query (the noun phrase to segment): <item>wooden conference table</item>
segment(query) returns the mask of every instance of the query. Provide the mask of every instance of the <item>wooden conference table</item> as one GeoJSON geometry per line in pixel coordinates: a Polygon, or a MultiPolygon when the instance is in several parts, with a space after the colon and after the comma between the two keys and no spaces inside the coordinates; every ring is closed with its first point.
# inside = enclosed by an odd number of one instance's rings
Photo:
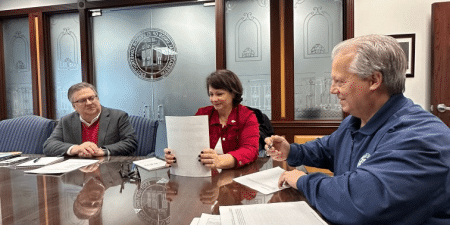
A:
{"type": "MultiPolygon", "coordinates": [[[[267,158],[259,158],[256,162],[235,170],[225,170],[207,178],[197,178],[169,175],[168,169],[149,171],[139,168],[135,170],[132,166],[132,162],[146,157],[110,157],[97,164],[59,176],[25,174],[22,170],[6,167],[0,168],[0,186],[1,224],[152,224],[158,224],[189,225],[194,217],[200,217],[202,213],[219,214],[219,206],[247,204],[260,204],[277,202],[306,201],[305,197],[299,192],[291,188],[280,191],[270,195],[264,195],[231,180],[236,177],[272,168],[278,166],[288,170],[292,169],[284,162],[277,162],[267,158]]],[[[39,155],[27,155],[34,158],[39,155]]]]}

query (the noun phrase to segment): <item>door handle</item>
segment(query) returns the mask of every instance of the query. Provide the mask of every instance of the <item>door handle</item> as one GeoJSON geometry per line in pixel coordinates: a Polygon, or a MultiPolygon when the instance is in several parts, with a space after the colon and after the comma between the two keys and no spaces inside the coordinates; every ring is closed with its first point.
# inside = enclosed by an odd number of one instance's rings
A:
{"type": "Polygon", "coordinates": [[[450,107],[448,107],[444,104],[438,104],[437,106],[437,110],[442,113],[443,112],[447,111],[446,110],[450,111],[450,107]]]}

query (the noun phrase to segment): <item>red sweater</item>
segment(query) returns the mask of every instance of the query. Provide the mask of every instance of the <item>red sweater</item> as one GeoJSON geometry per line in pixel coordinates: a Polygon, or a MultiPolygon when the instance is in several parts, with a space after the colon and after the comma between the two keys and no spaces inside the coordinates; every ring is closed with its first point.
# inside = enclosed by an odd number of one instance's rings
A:
{"type": "Polygon", "coordinates": [[[99,125],[99,121],[98,119],[95,123],[88,127],[86,124],[85,125],[82,121],[82,143],[89,141],[95,143],[97,146],[98,144],[98,139],[99,125]]]}
{"type": "Polygon", "coordinates": [[[244,106],[239,104],[238,106],[233,108],[228,118],[226,126],[222,127],[220,123],[218,112],[211,106],[198,109],[196,115],[209,115],[209,121],[210,148],[214,149],[218,141],[219,137],[222,138],[222,146],[224,154],[230,154],[237,160],[237,167],[243,166],[256,160],[258,156],[259,138],[259,124],[255,115],[251,110],[244,106]]]}

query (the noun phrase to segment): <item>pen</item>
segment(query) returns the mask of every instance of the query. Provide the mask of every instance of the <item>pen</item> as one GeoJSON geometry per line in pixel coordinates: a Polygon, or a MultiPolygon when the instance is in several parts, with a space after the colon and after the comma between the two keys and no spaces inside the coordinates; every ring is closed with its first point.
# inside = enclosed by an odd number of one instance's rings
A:
{"type": "Polygon", "coordinates": [[[33,163],[35,163],[39,161],[41,157],[39,157],[35,159],[34,158],[33,163]]]}

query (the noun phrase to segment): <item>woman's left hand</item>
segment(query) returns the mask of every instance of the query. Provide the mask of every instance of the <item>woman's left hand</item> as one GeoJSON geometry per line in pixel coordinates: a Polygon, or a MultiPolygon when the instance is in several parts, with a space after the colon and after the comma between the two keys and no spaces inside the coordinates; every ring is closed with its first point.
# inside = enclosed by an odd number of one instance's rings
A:
{"type": "Polygon", "coordinates": [[[211,149],[204,149],[199,156],[199,161],[204,165],[210,168],[214,169],[221,168],[220,165],[220,157],[215,150],[211,149]]]}

